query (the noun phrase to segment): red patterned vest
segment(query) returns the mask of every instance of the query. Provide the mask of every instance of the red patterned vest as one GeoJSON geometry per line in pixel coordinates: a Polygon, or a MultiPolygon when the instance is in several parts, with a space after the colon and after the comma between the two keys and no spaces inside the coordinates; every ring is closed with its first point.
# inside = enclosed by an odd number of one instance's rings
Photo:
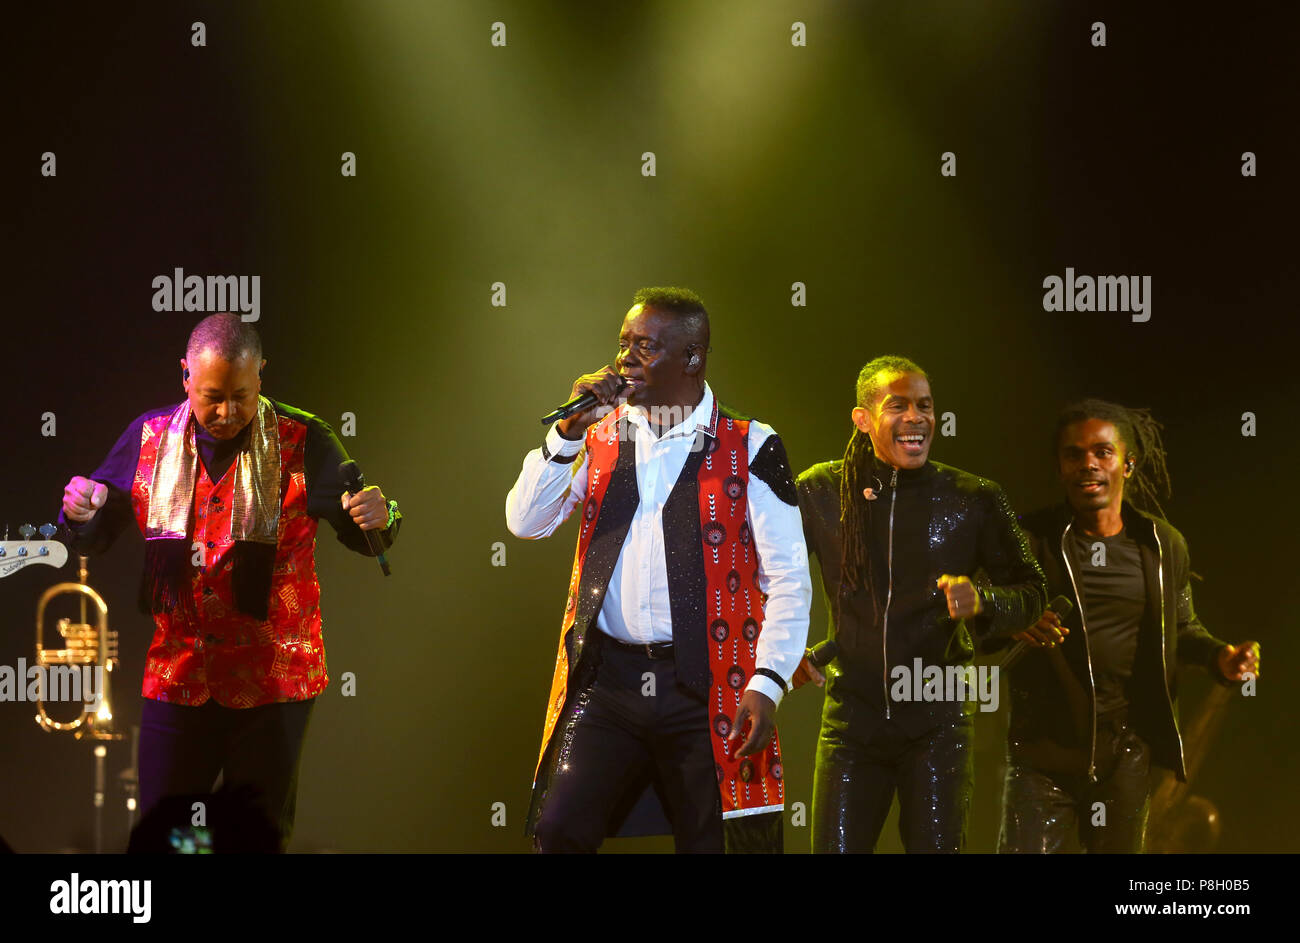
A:
{"type": "MultiPolygon", "coordinates": [[[[316,520],[308,515],[304,463],[306,424],[277,414],[280,452],[281,506],[268,621],[262,622],[235,609],[231,574],[235,542],[230,539],[234,470],[227,470],[221,481],[213,484],[201,460],[198,464],[188,540],[202,545],[190,551],[202,564],[194,566],[186,603],[154,615],[156,629],[147,657],[142,694],[147,698],[194,707],[211,697],[225,707],[246,708],[276,702],[304,700],[320,693],[328,683],[319,609],[319,591],[314,564],[316,520]]],[[[144,422],[131,502],[141,531],[145,532],[159,435],[171,417],[166,413],[144,422]]]]}
{"type": "MultiPolygon", "coordinates": [[[[669,572],[674,634],[680,668],[682,638],[688,634],[708,649],[709,690],[707,710],[724,821],[764,813],[778,813],[784,808],[783,773],[777,735],[761,753],[737,760],[732,751],[743,741],[726,742],[739,701],[755,668],[755,655],[764,620],[762,595],[757,588],[758,560],[747,518],[749,420],[720,416],[715,402],[710,435],[696,434],[703,447],[691,452],[664,512],[665,548],[682,547],[684,552],[673,557],[700,555],[704,573],[692,566],[681,578],[669,572]],[[682,503],[698,509],[698,537],[691,519],[668,513],[681,488],[689,489],[682,503]],[[682,623],[689,621],[695,631],[688,633],[682,623]],[[693,476],[698,483],[698,491],[690,487],[693,476]]],[[[621,444],[634,457],[632,443],[620,443],[620,425],[627,407],[621,407],[588,428],[585,441],[588,482],[534,785],[533,825],[539,812],[550,770],[563,746],[557,732],[569,694],[570,658],[581,663],[584,635],[601,631],[594,625],[614,561],[601,560],[601,578],[593,578],[589,551],[601,530],[601,513],[615,485],[636,506],[635,468],[626,454],[619,463],[621,444]]],[[[627,531],[627,521],[603,531],[603,556],[617,555],[627,531]]]]}

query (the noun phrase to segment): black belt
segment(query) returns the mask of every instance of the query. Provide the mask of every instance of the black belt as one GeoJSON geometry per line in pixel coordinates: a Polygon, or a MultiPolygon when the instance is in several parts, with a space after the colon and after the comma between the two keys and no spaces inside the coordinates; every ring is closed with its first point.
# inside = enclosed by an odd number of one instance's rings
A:
{"type": "Polygon", "coordinates": [[[602,645],[609,645],[620,650],[638,653],[652,660],[672,659],[674,655],[673,642],[645,643],[628,643],[612,637],[602,631],[597,630],[602,645]]]}

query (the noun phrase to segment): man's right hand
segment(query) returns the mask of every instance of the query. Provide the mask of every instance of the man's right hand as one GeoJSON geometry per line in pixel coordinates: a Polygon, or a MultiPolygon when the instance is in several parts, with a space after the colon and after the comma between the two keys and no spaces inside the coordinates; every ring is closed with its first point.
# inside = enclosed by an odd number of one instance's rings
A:
{"type": "Polygon", "coordinates": [[[80,523],[84,523],[92,519],[99,509],[104,506],[107,496],[107,485],[76,475],[65,485],[62,507],[65,518],[80,523]]]}
{"type": "Polygon", "coordinates": [[[600,419],[609,411],[601,408],[616,405],[623,386],[623,381],[612,366],[607,365],[598,372],[581,376],[573,383],[570,400],[591,391],[596,394],[599,405],[582,413],[575,414],[557,423],[557,427],[561,435],[572,440],[580,439],[588,427],[600,419]]]}
{"type": "Polygon", "coordinates": [[[1069,629],[1062,626],[1057,614],[1048,609],[1037,622],[1024,632],[1013,635],[1014,639],[1028,642],[1031,646],[1039,648],[1052,647],[1062,642],[1069,633],[1069,629]]]}

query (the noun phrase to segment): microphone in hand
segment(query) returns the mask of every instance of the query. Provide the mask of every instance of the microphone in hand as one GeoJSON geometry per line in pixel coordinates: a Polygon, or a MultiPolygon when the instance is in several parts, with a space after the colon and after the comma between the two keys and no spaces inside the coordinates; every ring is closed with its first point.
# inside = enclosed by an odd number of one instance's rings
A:
{"type": "MultiPolygon", "coordinates": [[[[1062,595],[1058,595],[1048,604],[1046,611],[1056,615],[1058,623],[1069,617],[1074,607],[1072,601],[1062,595]]],[[[1018,660],[1029,648],[1030,642],[1026,640],[1021,640],[1013,647],[999,664],[999,668],[1008,668],[1018,660]]]]}
{"type": "MultiPolygon", "coordinates": [[[[581,415],[590,411],[600,404],[613,402],[621,392],[633,384],[610,367],[606,367],[597,373],[583,376],[575,381],[572,398],[540,419],[543,425],[581,415]]],[[[561,429],[562,433],[570,430],[561,429]]]]}
{"type": "MultiPolygon", "coordinates": [[[[366,488],[364,476],[356,462],[352,459],[339,464],[339,474],[350,496],[361,493],[366,488]]],[[[375,529],[364,529],[362,532],[371,551],[378,561],[385,576],[391,576],[391,571],[386,556],[383,542],[375,529]]]]}

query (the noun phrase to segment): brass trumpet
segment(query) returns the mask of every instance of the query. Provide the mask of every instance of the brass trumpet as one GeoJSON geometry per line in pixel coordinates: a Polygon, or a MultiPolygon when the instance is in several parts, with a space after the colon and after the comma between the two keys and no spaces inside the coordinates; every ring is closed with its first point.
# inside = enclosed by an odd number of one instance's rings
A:
{"type": "MultiPolygon", "coordinates": [[[[110,693],[111,676],[118,659],[118,634],[108,629],[107,606],[102,597],[87,584],[87,557],[82,554],[79,558],[78,582],[59,583],[46,590],[39,600],[36,617],[36,662],[40,669],[40,696],[37,700],[38,713],[35,720],[46,731],[72,731],[77,739],[88,738],[99,741],[119,740],[123,735],[114,730],[110,693]],[[48,668],[69,666],[78,676],[77,690],[85,667],[93,667],[99,684],[95,702],[86,706],[83,694],[83,713],[73,721],[62,722],[52,719],[44,709],[45,685],[51,674],[48,668]],[[46,607],[53,598],[68,594],[80,595],[80,622],[74,623],[68,618],[58,619],[57,627],[66,647],[46,650],[42,639],[46,607]],[[95,624],[87,622],[87,602],[94,606],[98,614],[95,624]]],[[[73,686],[64,684],[65,691],[73,686]]]]}

